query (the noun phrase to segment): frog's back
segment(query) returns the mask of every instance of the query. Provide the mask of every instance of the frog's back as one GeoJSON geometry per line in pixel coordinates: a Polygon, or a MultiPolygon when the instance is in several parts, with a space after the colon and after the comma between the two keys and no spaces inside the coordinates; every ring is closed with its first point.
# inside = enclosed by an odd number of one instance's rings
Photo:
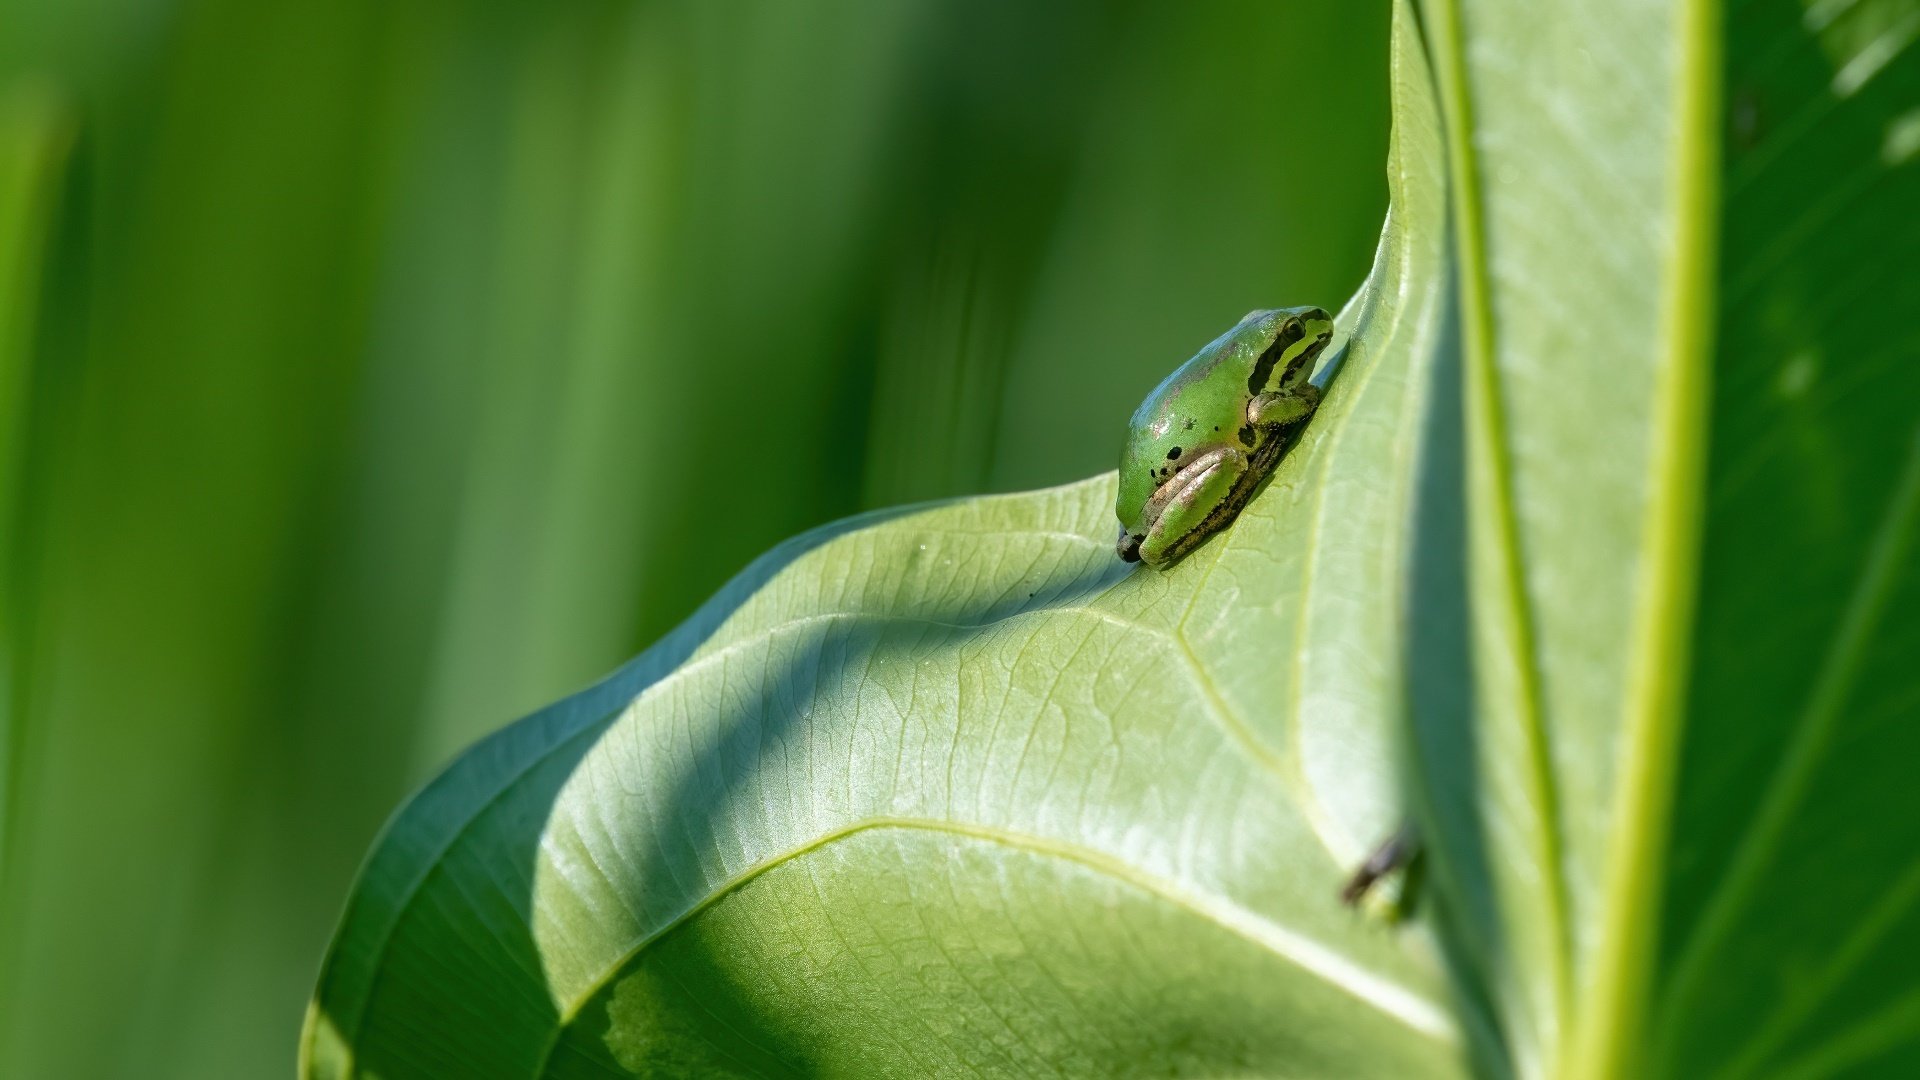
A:
{"type": "Polygon", "coordinates": [[[1151,391],[1132,416],[1120,466],[1120,507],[1142,507],[1155,488],[1178,471],[1182,458],[1191,458],[1195,452],[1239,439],[1250,447],[1255,436],[1244,420],[1251,394],[1247,389],[1260,357],[1273,336],[1272,312],[1256,311],[1195,354],[1151,391]]]}

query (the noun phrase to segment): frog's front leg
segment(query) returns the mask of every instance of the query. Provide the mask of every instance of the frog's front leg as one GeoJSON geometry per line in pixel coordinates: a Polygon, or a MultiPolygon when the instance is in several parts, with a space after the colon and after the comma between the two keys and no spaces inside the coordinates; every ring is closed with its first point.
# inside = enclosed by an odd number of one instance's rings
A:
{"type": "Polygon", "coordinates": [[[1151,523],[1137,548],[1138,558],[1155,568],[1171,563],[1206,538],[1217,526],[1205,528],[1209,518],[1227,499],[1250,465],[1245,454],[1233,447],[1219,447],[1196,457],[1151,496],[1145,515],[1151,523]]]}
{"type": "Polygon", "coordinates": [[[1258,395],[1248,405],[1248,421],[1258,427],[1275,428],[1300,422],[1311,416],[1321,400],[1321,389],[1311,383],[1303,382],[1292,387],[1275,392],[1258,395]]]}

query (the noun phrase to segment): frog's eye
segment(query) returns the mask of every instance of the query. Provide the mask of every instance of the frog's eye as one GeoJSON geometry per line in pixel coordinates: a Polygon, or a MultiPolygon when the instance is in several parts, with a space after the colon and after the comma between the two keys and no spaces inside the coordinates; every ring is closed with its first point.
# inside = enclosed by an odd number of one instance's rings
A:
{"type": "Polygon", "coordinates": [[[1248,391],[1252,394],[1259,394],[1269,389],[1268,384],[1277,368],[1284,371],[1283,360],[1289,359],[1304,337],[1304,328],[1298,316],[1289,316],[1281,326],[1272,341],[1257,359],[1248,381],[1248,391]]]}

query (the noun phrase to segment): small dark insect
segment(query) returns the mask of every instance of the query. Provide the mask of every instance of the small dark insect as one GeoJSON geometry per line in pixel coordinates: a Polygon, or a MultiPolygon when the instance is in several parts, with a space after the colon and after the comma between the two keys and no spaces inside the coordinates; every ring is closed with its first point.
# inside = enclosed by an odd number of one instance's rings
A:
{"type": "Polygon", "coordinates": [[[1403,825],[1379,846],[1351,876],[1342,889],[1340,895],[1342,902],[1349,906],[1356,906],[1377,881],[1397,870],[1407,867],[1419,853],[1419,845],[1410,825],[1403,825]]]}

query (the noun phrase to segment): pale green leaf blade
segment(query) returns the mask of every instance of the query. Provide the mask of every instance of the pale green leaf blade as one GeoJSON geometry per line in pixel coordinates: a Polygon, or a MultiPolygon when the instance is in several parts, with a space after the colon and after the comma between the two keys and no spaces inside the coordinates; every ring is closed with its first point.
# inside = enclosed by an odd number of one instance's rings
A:
{"type": "Polygon", "coordinates": [[[1455,565],[1468,577],[1475,681],[1449,698],[1416,698],[1417,761],[1465,976],[1490,988],[1508,1058],[1522,1075],[1910,1075],[1920,1064],[1920,1004],[1905,962],[1920,942],[1911,804],[1900,795],[1915,749],[1916,511],[1920,495],[1920,399],[1913,366],[1920,151],[1920,6],[1906,0],[1582,5],[1437,0],[1425,7],[1454,151],[1465,404],[1466,550],[1455,565]]]}
{"type": "Polygon", "coordinates": [[[1460,290],[1467,538],[1456,572],[1467,578],[1474,683],[1462,704],[1416,723],[1425,738],[1416,755],[1435,800],[1437,863],[1457,887],[1458,934],[1499,1008],[1510,1058],[1524,1076],[1558,1072],[1583,1017],[1611,1007],[1605,968],[1635,947],[1619,938],[1614,890],[1630,877],[1611,861],[1639,849],[1621,840],[1621,824],[1642,805],[1619,797],[1624,778],[1660,759],[1663,744],[1645,726],[1668,706],[1646,679],[1644,650],[1661,632],[1649,618],[1672,612],[1673,550],[1687,551],[1687,537],[1666,527],[1667,498],[1687,499],[1688,443],[1673,438],[1689,401],[1683,377],[1702,363],[1684,329],[1698,237],[1685,206],[1694,65],[1682,33],[1685,4],[1545,5],[1506,0],[1438,0],[1425,6],[1449,126],[1460,290]]]}

